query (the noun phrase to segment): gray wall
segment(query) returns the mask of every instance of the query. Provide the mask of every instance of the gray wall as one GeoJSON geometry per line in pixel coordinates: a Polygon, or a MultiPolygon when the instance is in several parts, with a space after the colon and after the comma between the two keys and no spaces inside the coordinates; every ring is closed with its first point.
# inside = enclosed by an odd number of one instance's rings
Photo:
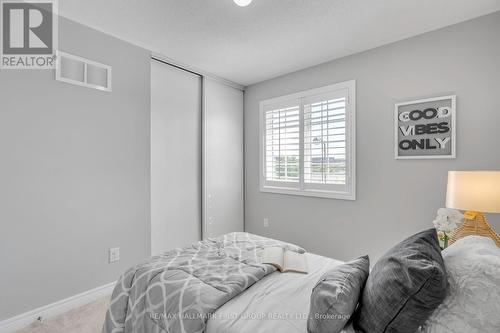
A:
{"type": "Polygon", "coordinates": [[[59,48],[64,51],[105,63],[113,66],[113,93],[108,93],[54,81],[54,72],[47,70],[4,70],[0,72],[0,264],[0,283],[1,289],[0,320],[62,299],[116,280],[123,271],[149,255],[150,187],[150,60],[147,51],[84,26],[60,19],[59,48]],[[121,261],[108,265],[107,248],[121,246],[121,261]]]}
{"type": "MultiPolygon", "coordinates": [[[[465,169],[500,169],[500,102],[500,12],[488,16],[297,72],[248,87],[245,93],[245,187],[245,231],[283,239],[300,244],[312,252],[345,260],[368,253],[375,260],[392,245],[407,236],[425,228],[429,228],[438,208],[444,206],[447,171],[465,169]],[[357,201],[347,201],[263,193],[259,192],[259,139],[258,104],[261,100],[352,79],[357,79],[357,201]],[[458,118],[457,160],[395,160],[393,149],[393,115],[395,102],[456,93],[458,118]],[[270,218],[270,228],[263,228],[263,217],[270,218]]],[[[490,216],[496,229],[500,231],[500,216],[490,216]]]]}

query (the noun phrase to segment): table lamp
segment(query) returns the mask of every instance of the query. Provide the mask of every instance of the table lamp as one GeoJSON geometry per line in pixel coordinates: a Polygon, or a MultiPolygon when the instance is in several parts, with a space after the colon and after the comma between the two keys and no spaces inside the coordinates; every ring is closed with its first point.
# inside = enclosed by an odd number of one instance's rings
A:
{"type": "Polygon", "coordinates": [[[446,207],[465,211],[464,216],[464,223],[458,228],[451,233],[449,243],[451,244],[459,239],[469,235],[478,235],[492,238],[500,248],[500,237],[487,221],[484,213],[500,213],[500,171],[450,171],[448,174],[448,180],[446,200],[446,207]]]}

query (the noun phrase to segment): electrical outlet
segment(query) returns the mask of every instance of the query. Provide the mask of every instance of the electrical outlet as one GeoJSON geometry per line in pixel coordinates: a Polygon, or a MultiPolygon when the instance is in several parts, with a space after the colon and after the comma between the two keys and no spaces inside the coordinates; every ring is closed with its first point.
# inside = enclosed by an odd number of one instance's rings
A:
{"type": "Polygon", "coordinates": [[[265,228],[269,227],[269,218],[265,218],[264,217],[263,222],[264,227],[267,227],[265,228]]]}
{"type": "Polygon", "coordinates": [[[110,248],[109,251],[109,263],[111,263],[119,261],[120,257],[120,248],[118,247],[114,248],[110,248]]]}

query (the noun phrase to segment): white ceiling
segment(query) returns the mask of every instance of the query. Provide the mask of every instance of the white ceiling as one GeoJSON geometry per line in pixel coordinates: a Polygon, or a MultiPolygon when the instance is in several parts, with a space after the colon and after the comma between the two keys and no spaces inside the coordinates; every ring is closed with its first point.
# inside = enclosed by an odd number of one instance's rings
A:
{"type": "Polygon", "coordinates": [[[247,7],[239,7],[229,0],[60,0],[58,9],[62,15],[161,54],[176,61],[244,85],[251,84],[337,58],[366,50],[500,10],[500,0],[255,0],[247,7]]]}

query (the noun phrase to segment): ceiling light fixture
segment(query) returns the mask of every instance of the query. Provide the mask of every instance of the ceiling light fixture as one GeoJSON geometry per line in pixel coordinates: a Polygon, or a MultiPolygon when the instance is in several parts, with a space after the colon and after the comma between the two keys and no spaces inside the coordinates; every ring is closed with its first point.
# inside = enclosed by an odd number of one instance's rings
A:
{"type": "Polygon", "coordinates": [[[235,4],[239,5],[237,6],[245,7],[249,5],[252,1],[253,0],[233,0],[235,4]]]}

